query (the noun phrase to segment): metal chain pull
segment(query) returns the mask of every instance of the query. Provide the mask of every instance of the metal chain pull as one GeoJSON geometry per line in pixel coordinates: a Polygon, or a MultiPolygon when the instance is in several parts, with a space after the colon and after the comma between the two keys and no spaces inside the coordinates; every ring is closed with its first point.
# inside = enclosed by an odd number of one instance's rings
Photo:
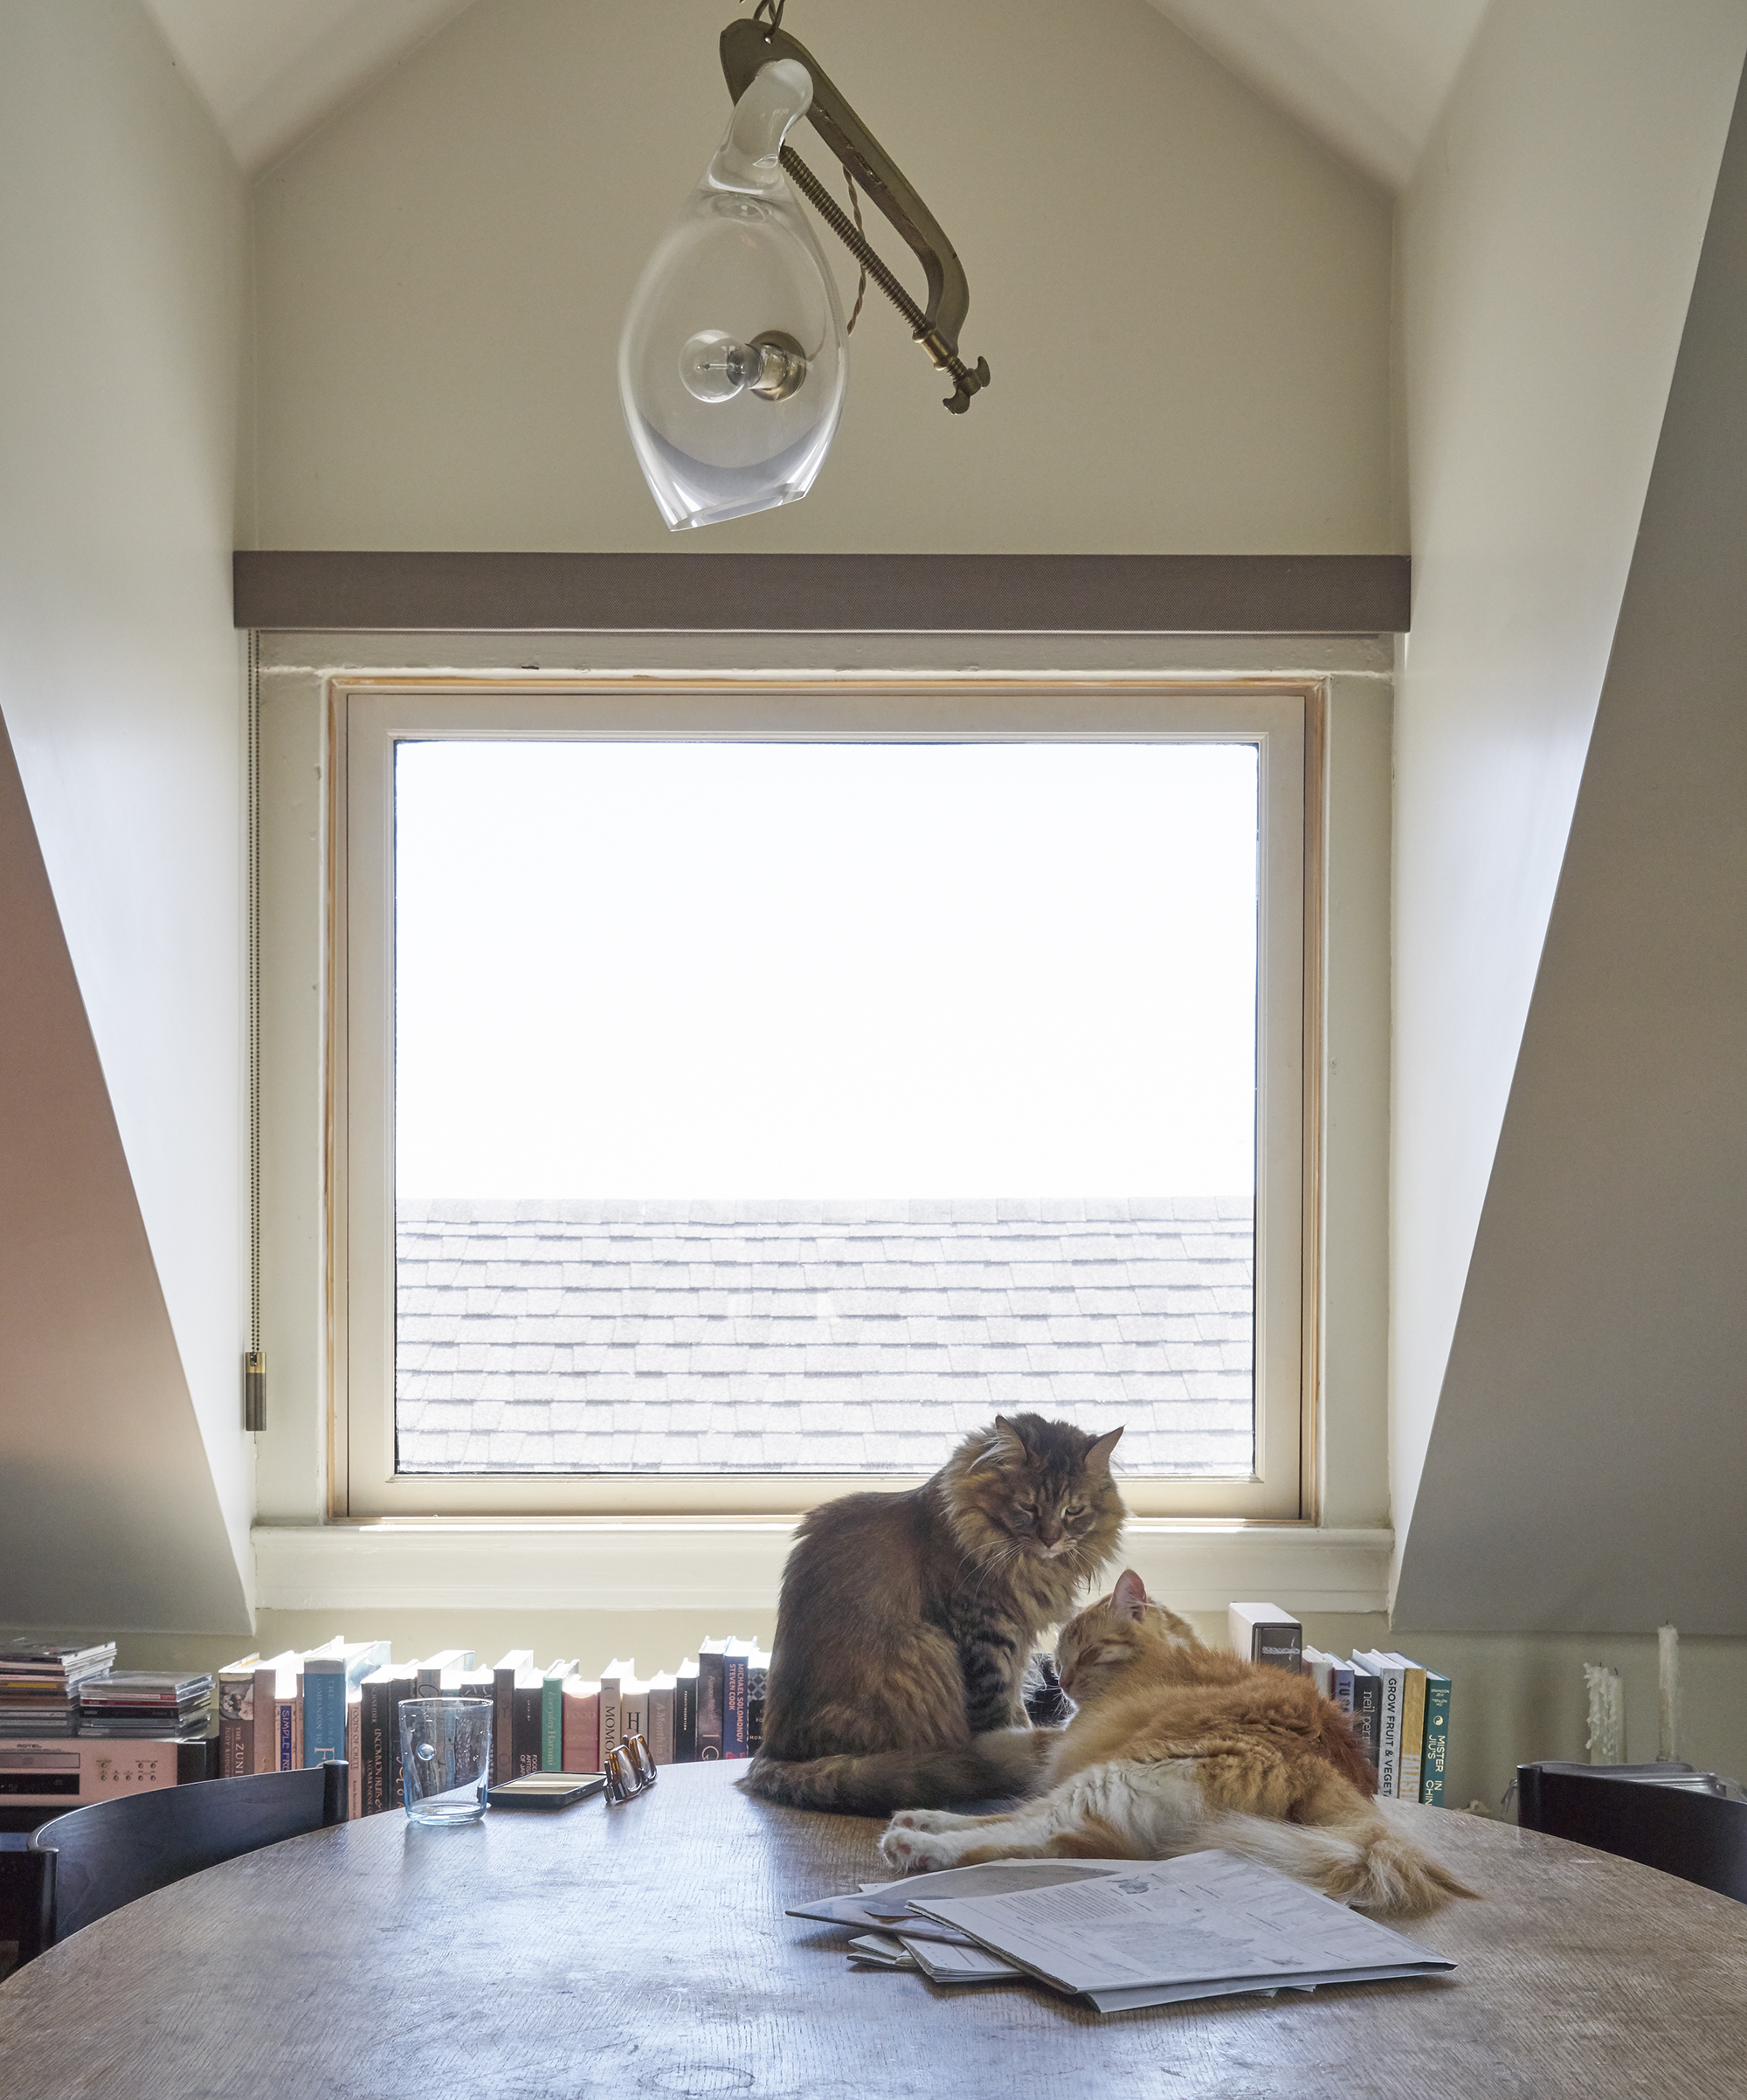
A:
{"type": "MultiPolygon", "coordinates": [[[[867,286],[867,273],[865,263],[861,266],[857,298],[846,328],[846,335],[853,332],[862,307],[867,286]]],[[[865,230],[856,184],[853,174],[846,165],[845,172],[857,231],[865,238],[865,230]]]]}

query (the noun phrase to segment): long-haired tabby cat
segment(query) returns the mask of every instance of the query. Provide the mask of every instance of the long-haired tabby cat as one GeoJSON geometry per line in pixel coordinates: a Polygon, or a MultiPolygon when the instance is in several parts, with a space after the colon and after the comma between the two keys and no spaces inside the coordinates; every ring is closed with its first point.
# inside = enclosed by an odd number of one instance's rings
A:
{"type": "Polygon", "coordinates": [[[1004,1815],[973,1818],[916,1809],[894,1815],[880,1849],[899,1869],[934,1869],[1025,1856],[1164,1858],[1205,1848],[1226,1848],[1277,1868],[1357,1908],[1412,1916],[1470,1892],[1386,1820],[1374,1801],[1375,1778],[1341,1711],[1307,1679],[1204,1647],[1184,1620],[1147,1599],[1140,1578],[1129,1571],[1110,1595],[1085,1608],[1061,1633],[1056,1655],[1061,1684],[1081,1707],[1069,1728],[1056,1737],[1039,1797],[1004,1815]]]}
{"type": "Polygon", "coordinates": [[[774,1800],[848,1813],[883,1813],[901,1804],[963,1801],[1025,1792],[1055,1737],[1029,1730],[1021,1691],[1036,1635],[1064,1616],[1078,1590],[1112,1555],[1124,1513],[1108,1465],[1121,1428],[1095,1439],[1067,1424],[1022,1413],[968,1436],[937,1475],[915,1491],[855,1494],[821,1506],[803,1523],[784,1570],[760,1750],[744,1784],[774,1800]]]}

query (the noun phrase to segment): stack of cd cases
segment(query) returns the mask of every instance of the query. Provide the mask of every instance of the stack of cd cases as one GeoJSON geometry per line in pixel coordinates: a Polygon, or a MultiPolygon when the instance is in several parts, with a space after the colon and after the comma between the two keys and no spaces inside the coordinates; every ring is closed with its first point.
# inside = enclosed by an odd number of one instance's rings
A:
{"type": "Polygon", "coordinates": [[[215,1682],[210,1674],[189,1675],[170,1671],[112,1671],[83,1682],[79,1688],[79,1734],[83,1737],[171,1738],[204,1733],[209,1725],[215,1682]]]}
{"type": "Polygon", "coordinates": [[[35,1740],[74,1734],[76,1729],[79,1692],[82,1685],[108,1672],[117,1651],[114,1641],[86,1646],[43,1643],[27,1636],[0,1642],[0,1737],[35,1740]]]}

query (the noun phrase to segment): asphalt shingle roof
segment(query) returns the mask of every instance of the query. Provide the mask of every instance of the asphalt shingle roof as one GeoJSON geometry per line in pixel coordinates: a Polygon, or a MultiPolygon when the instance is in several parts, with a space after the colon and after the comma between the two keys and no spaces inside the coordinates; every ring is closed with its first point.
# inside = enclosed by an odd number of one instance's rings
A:
{"type": "Polygon", "coordinates": [[[705,1203],[440,1200],[398,1208],[397,1417],[402,1472],[930,1472],[960,1434],[998,1413],[1030,1409],[1100,1432],[1123,1422],[1122,1468],[1131,1473],[1249,1474],[1253,1436],[1253,1226],[1246,1201],[1179,1199],[705,1203]]]}

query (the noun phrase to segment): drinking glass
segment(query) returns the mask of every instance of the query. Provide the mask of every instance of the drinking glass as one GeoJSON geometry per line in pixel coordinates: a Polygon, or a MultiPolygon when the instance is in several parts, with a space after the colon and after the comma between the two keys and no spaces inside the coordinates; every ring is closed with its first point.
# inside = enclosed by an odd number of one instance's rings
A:
{"type": "Polygon", "coordinates": [[[490,1776],[493,1706],[489,1701],[453,1698],[403,1700],[399,1711],[404,1806],[409,1818],[419,1824],[446,1827],[474,1822],[485,1815],[490,1776]]]}

